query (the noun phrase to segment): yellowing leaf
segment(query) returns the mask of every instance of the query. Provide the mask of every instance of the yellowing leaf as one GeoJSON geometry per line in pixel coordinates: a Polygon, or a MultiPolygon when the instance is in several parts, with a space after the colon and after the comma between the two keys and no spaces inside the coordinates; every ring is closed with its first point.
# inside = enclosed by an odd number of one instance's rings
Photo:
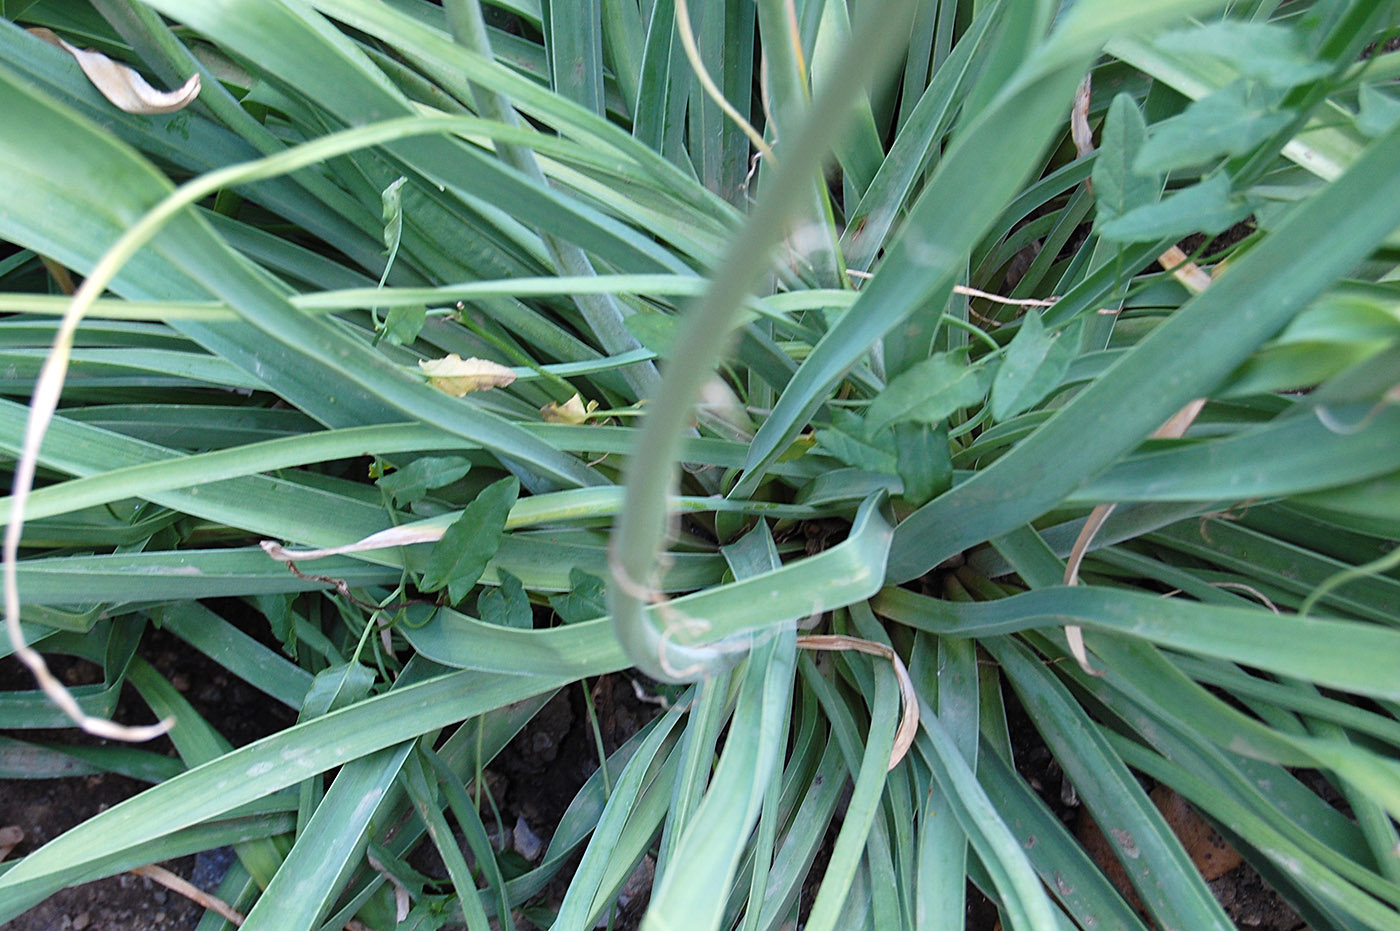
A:
{"type": "Polygon", "coordinates": [[[471,357],[463,359],[456,354],[450,354],[444,358],[436,360],[420,360],[418,364],[434,388],[455,397],[461,397],[469,393],[510,385],[517,378],[511,369],[490,361],[471,357]]]}
{"type": "Polygon", "coordinates": [[[541,408],[541,413],[546,422],[579,425],[585,423],[588,415],[598,408],[598,401],[589,401],[585,407],[580,395],[576,393],[567,401],[561,405],[555,402],[547,404],[541,408]]]}
{"type": "Polygon", "coordinates": [[[201,89],[201,80],[198,74],[192,75],[181,88],[167,92],[156,90],[135,70],[91,49],[78,49],[47,28],[36,27],[27,30],[39,39],[67,51],[76,61],[93,86],[111,103],[125,112],[144,115],[172,113],[185,108],[197,97],[201,89]]]}

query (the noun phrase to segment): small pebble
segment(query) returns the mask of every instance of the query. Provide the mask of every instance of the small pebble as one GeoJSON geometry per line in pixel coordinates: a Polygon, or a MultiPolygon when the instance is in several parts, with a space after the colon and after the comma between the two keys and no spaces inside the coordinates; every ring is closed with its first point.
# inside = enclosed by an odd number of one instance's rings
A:
{"type": "Polygon", "coordinates": [[[89,912],[82,912],[73,919],[71,926],[75,931],[82,931],[91,923],[91,918],[89,912]]]}
{"type": "Polygon", "coordinates": [[[544,845],[543,841],[531,830],[523,816],[517,818],[513,831],[513,844],[516,851],[528,861],[533,862],[543,853],[544,845]]]}
{"type": "Polygon", "coordinates": [[[233,847],[222,847],[200,852],[196,857],[196,862],[191,881],[198,887],[207,892],[212,892],[221,882],[235,858],[233,847]]]}

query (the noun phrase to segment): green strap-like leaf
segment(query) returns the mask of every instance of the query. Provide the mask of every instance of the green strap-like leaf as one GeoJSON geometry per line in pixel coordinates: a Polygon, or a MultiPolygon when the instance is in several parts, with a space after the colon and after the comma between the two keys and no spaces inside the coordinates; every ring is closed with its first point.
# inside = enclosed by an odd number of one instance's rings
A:
{"type": "Polygon", "coordinates": [[[898,527],[890,572],[892,582],[915,577],[960,550],[1010,530],[1049,510],[1079,485],[1121,457],[1192,398],[1202,396],[1312,299],[1356,264],[1400,224],[1400,176],[1390,169],[1400,158],[1400,129],[1376,141],[1343,177],[1294,210],[1279,228],[1238,260],[1218,281],[1153,331],[1045,425],[994,464],[911,515],[898,527]],[[1318,243],[1315,231],[1346,225],[1349,234],[1318,243]],[[1311,257],[1308,262],[1295,261],[1304,251],[1311,257]],[[1114,423],[1111,434],[1100,428],[1114,423]]]}
{"type": "MultiPolygon", "coordinates": [[[[737,494],[749,492],[849,369],[883,336],[930,300],[949,291],[968,254],[1008,200],[1016,194],[1054,133],[1061,132],[1064,111],[1099,45],[1126,25],[1145,30],[1152,20],[1169,15],[1159,4],[1080,3],[1036,54],[1030,57],[984,109],[973,109],[971,121],[956,136],[930,182],[914,204],[898,238],[888,246],[877,275],[862,288],[859,302],[828,332],[806,360],[755,437],[737,494]],[[1015,139],[1006,139],[1006,125],[1020,127],[1015,139]]],[[[1186,6],[1177,4],[1173,15],[1187,15],[1186,6]]]]}
{"type": "Polygon", "coordinates": [[[962,603],[933,599],[899,588],[885,588],[872,604],[879,613],[921,629],[961,636],[987,636],[1068,623],[1114,630],[1187,652],[1222,658],[1363,694],[1400,700],[1400,632],[1372,624],[1271,614],[1265,610],[1209,605],[1127,591],[1056,586],[990,602],[962,603]]]}
{"type": "Polygon", "coordinates": [[[64,886],[94,878],[93,866],[120,852],[208,820],[326,770],[468,717],[564,685],[575,677],[539,676],[522,668],[515,674],[498,675],[464,671],[442,676],[387,693],[293,727],[225,755],[162,784],[87,821],[46,845],[0,876],[0,921],[8,920],[64,886]]]}
{"type": "Polygon", "coordinates": [[[1165,925],[1225,931],[1234,928],[1169,827],[1125,765],[1112,750],[1103,734],[1061,683],[1026,648],[1010,638],[995,637],[983,641],[1002,666],[1036,725],[1102,830],[1120,861],[1133,867],[1127,871],[1135,889],[1157,919],[1165,925]]]}
{"type": "Polygon", "coordinates": [[[371,818],[377,814],[414,744],[412,740],[356,759],[342,768],[275,876],[247,916],[242,928],[267,931],[313,931],[334,903],[335,899],[363,852],[371,818]]]}

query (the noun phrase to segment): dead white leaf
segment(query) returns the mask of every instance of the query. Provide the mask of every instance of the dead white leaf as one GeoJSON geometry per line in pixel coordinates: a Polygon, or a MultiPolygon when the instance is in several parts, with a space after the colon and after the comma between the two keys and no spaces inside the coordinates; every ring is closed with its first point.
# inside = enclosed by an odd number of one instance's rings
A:
{"type": "Polygon", "coordinates": [[[368,864],[391,884],[395,891],[396,911],[396,921],[401,923],[406,919],[411,909],[411,896],[408,889],[404,885],[395,875],[387,870],[372,853],[368,855],[368,864]]]}
{"type": "Polygon", "coordinates": [[[27,31],[44,41],[68,52],[76,61],[93,86],[111,103],[125,112],[144,115],[172,113],[185,108],[197,97],[201,89],[201,80],[198,74],[192,75],[181,88],[167,92],[156,90],[135,70],[91,49],[78,49],[47,28],[35,27],[27,31]]]}
{"type": "Polygon", "coordinates": [[[454,397],[461,397],[469,393],[510,385],[517,377],[511,369],[493,362],[473,357],[462,359],[456,354],[450,354],[443,359],[431,360],[420,360],[418,364],[432,386],[454,397]]]}
{"type": "Polygon", "coordinates": [[[334,556],[423,543],[435,542],[441,539],[446,529],[446,524],[441,526],[413,524],[392,528],[372,534],[358,541],[340,546],[315,549],[287,549],[275,541],[267,540],[261,541],[260,545],[271,558],[280,562],[307,561],[334,556]]]}
{"type": "Polygon", "coordinates": [[[580,425],[586,422],[588,415],[598,408],[598,401],[589,401],[585,407],[580,395],[576,393],[567,401],[561,405],[555,402],[548,403],[540,409],[545,422],[575,425],[580,425]]]}

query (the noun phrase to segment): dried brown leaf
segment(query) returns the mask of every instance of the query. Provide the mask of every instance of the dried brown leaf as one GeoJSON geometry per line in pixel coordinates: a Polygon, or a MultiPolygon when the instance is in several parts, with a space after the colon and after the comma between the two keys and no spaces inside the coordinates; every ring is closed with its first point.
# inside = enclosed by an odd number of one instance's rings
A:
{"type": "Polygon", "coordinates": [[[540,409],[545,422],[575,425],[580,425],[586,422],[588,415],[598,408],[597,401],[590,401],[585,405],[580,395],[576,393],[567,401],[562,404],[554,402],[545,405],[540,409]]]}
{"type": "Polygon", "coordinates": [[[916,738],[919,724],[919,711],[917,693],[907,669],[898,654],[888,645],[847,635],[836,634],[801,635],[796,640],[799,648],[817,651],[853,651],[883,658],[892,663],[900,691],[902,710],[901,720],[897,728],[888,769],[893,770],[905,756],[916,738]]]}
{"type": "Polygon", "coordinates": [[[433,387],[454,397],[461,397],[469,393],[511,385],[517,376],[511,369],[493,362],[473,357],[462,359],[456,354],[450,354],[444,358],[435,360],[419,360],[419,366],[433,387]]]}
{"type": "Polygon", "coordinates": [[[154,88],[135,70],[91,49],[78,49],[47,28],[36,27],[27,30],[39,39],[67,51],[76,61],[93,86],[112,104],[125,112],[146,115],[172,113],[187,107],[200,94],[201,82],[199,74],[192,75],[181,88],[171,91],[160,91],[154,88]]]}
{"type": "Polygon", "coordinates": [[[0,861],[4,860],[18,844],[22,842],[25,835],[23,830],[18,825],[0,826],[0,861]]]}
{"type": "Polygon", "coordinates": [[[1071,113],[1071,134],[1079,158],[1092,154],[1095,149],[1088,117],[1092,90],[1092,74],[1087,74],[1076,90],[1071,113]]]}

